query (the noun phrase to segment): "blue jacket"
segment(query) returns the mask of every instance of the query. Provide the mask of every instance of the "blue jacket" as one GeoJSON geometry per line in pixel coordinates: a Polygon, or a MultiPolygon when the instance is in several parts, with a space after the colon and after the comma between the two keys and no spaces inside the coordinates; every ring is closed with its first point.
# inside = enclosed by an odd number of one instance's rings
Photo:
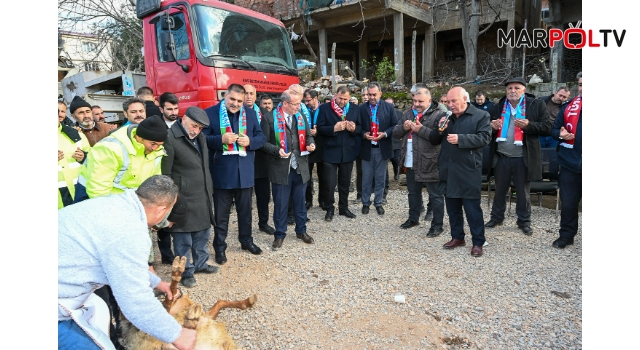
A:
{"type": "MultiPolygon", "coordinates": [[[[209,118],[210,125],[203,129],[202,133],[206,135],[207,146],[209,149],[209,164],[214,188],[223,189],[232,189],[249,188],[254,187],[254,163],[255,151],[261,148],[264,144],[266,139],[259,124],[254,110],[249,108],[245,108],[247,122],[246,133],[250,140],[250,144],[247,148],[247,154],[244,158],[238,155],[223,155],[222,141],[222,135],[220,129],[220,119],[219,115],[220,103],[205,110],[209,118]]],[[[236,116],[229,115],[230,122],[234,133],[238,133],[238,118],[236,113],[236,116]]]]}
{"type": "MultiPolygon", "coordinates": [[[[382,157],[382,159],[387,160],[393,157],[392,140],[392,133],[394,128],[398,122],[395,109],[393,105],[384,101],[380,101],[380,105],[378,108],[377,114],[379,126],[379,132],[386,132],[387,136],[379,141],[378,143],[382,157]]],[[[370,132],[371,122],[369,102],[359,107],[362,126],[360,156],[361,160],[370,161],[372,145],[371,141],[364,138],[365,133],[370,132]]]]}
{"type": "Polygon", "coordinates": [[[334,127],[337,122],[341,120],[333,110],[330,103],[326,103],[320,106],[317,123],[317,131],[323,138],[323,161],[336,164],[340,163],[353,162],[358,155],[361,136],[361,126],[359,106],[350,102],[349,110],[346,116],[346,120],[354,122],[356,126],[355,132],[351,132],[347,130],[335,132],[334,127]]]}
{"type": "MultiPolygon", "coordinates": [[[[581,126],[582,112],[581,112],[577,123],[573,148],[566,148],[559,144],[558,147],[558,163],[559,167],[568,169],[577,173],[582,173],[582,137],[581,126]]],[[[556,118],[551,131],[551,135],[555,140],[564,141],[559,138],[560,130],[564,125],[564,114],[567,107],[571,102],[563,104],[556,118]]]]}

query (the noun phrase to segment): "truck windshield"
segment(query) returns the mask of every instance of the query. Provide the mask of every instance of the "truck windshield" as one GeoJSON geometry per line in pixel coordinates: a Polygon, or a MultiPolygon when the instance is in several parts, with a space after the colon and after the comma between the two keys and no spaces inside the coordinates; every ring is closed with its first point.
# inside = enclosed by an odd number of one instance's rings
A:
{"type": "Polygon", "coordinates": [[[208,6],[194,5],[196,15],[198,32],[198,41],[202,55],[206,57],[216,56],[237,57],[245,61],[260,64],[270,64],[295,69],[291,45],[285,28],[268,22],[240,14],[208,6]]]}

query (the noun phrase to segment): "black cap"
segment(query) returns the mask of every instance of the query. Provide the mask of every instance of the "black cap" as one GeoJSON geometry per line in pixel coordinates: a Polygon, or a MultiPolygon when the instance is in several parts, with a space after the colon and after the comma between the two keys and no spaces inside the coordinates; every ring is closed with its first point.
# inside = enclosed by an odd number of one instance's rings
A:
{"type": "Polygon", "coordinates": [[[194,121],[205,126],[205,127],[209,126],[209,119],[205,111],[200,108],[195,106],[191,106],[186,110],[185,115],[194,121]]]}
{"type": "Polygon", "coordinates": [[[167,220],[174,223],[174,225],[178,225],[186,219],[188,212],[187,201],[182,196],[178,195],[177,200],[173,207],[171,212],[168,217],[167,220]]]}
{"type": "Polygon", "coordinates": [[[83,107],[87,107],[91,108],[91,105],[79,96],[75,96],[70,105],[70,113],[72,114],[79,108],[83,107]]]}
{"type": "Polygon", "coordinates": [[[511,83],[517,83],[521,84],[526,87],[526,81],[521,77],[514,77],[510,79],[504,84],[506,86],[510,84],[511,83]]]}
{"type": "Polygon", "coordinates": [[[161,142],[165,142],[167,138],[167,126],[162,117],[154,115],[143,120],[137,127],[136,134],[142,138],[150,141],[161,142]]]}

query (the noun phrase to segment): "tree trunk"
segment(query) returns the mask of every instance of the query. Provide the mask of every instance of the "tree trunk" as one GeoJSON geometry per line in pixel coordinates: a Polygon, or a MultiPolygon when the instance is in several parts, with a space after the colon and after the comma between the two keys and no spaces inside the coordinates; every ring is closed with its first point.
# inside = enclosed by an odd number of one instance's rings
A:
{"type": "Polygon", "coordinates": [[[477,75],[477,45],[479,33],[479,26],[481,10],[481,0],[470,0],[471,5],[469,10],[465,5],[465,1],[459,1],[458,4],[460,9],[460,13],[462,25],[462,32],[463,44],[465,52],[466,67],[465,74],[466,81],[474,81],[477,75]]]}

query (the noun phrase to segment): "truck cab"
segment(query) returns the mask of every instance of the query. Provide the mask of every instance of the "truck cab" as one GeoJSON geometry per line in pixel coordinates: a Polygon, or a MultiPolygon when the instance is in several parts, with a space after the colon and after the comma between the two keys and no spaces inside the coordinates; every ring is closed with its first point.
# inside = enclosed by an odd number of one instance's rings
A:
{"type": "Polygon", "coordinates": [[[258,96],[268,94],[277,102],[281,94],[289,85],[299,83],[295,59],[288,33],[280,21],[256,12],[221,1],[212,0],[136,0],[136,15],[143,21],[144,55],[147,85],[152,88],[157,96],[165,92],[172,92],[179,98],[181,112],[192,106],[197,106],[204,109],[221,101],[227,89],[233,83],[255,85],[258,96]]]}

